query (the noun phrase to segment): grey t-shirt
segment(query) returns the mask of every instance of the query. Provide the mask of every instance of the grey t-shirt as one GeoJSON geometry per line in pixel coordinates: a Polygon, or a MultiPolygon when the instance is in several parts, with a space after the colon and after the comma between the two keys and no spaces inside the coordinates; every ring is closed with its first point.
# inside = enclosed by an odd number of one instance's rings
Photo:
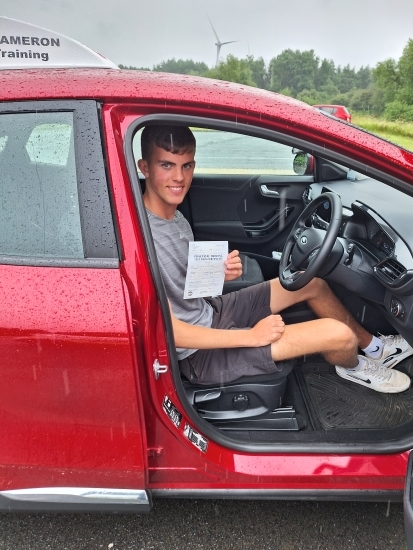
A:
{"type": "MultiPolygon", "coordinates": [[[[176,211],[173,220],[168,220],[158,217],[147,209],[148,218],[151,228],[156,250],[159,265],[167,296],[170,302],[174,315],[179,319],[190,324],[211,327],[213,312],[212,307],[203,298],[183,299],[187,266],[189,242],[195,240],[189,223],[180,212],[176,211]]],[[[195,349],[177,348],[178,359],[182,360],[196,351],[195,349]]]]}

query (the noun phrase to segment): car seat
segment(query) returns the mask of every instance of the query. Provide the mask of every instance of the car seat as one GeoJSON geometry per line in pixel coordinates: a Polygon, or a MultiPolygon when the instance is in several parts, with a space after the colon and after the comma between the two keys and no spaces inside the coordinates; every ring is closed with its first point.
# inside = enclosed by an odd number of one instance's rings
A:
{"type": "Polygon", "coordinates": [[[248,256],[244,253],[240,253],[240,257],[242,264],[242,271],[243,269],[242,276],[232,281],[225,282],[223,289],[223,294],[239,290],[243,288],[251,286],[260,283],[264,281],[264,277],[261,269],[256,259],[252,258],[248,256]]]}
{"type": "MultiPolygon", "coordinates": [[[[224,283],[223,294],[225,294],[242,289],[242,288],[254,285],[264,281],[264,277],[258,261],[255,259],[250,257],[244,253],[240,253],[243,271],[242,276],[235,280],[224,283]]],[[[190,204],[190,196],[187,194],[182,203],[178,206],[178,210],[183,214],[191,226],[193,226],[192,214],[190,204]]]]}
{"type": "Polygon", "coordinates": [[[282,370],[271,374],[248,376],[244,376],[234,381],[224,384],[203,385],[183,378],[183,384],[186,395],[190,403],[204,419],[212,421],[242,421],[253,418],[265,416],[281,406],[286,386],[287,377],[295,365],[295,360],[282,361],[282,370]]]}

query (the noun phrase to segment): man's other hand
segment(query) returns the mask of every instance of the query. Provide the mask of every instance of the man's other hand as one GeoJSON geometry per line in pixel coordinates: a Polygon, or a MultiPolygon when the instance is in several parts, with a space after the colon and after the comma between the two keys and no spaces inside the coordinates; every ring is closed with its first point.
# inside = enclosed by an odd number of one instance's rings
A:
{"type": "Polygon", "coordinates": [[[252,328],[248,332],[248,336],[245,338],[251,338],[251,347],[259,347],[268,345],[280,339],[284,333],[285,327],[284,321],[280,315],[270,315],[260,321],[252,328]]]}
{"type": "Polygon", "coordinates": [[[228,254],[227,258],[224,263],[225,265],[225,281],[231,281],[241,276],[242,274],[242,265],[238,250],[234,250],[228,254]]]}

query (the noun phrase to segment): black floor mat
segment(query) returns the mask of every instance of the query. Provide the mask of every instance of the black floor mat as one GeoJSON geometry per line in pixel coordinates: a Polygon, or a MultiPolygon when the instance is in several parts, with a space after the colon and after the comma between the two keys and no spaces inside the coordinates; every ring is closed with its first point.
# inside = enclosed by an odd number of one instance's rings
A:
{"type": "MultiPolygon", "coordinates": [[[[335,369],[320,358],[313,358],[309,362],[295,368],[295,372],[313,424],[314,429],[334,430],[347,429],[371,429],[392,428],[413,420],[413,388],[399,394],[388,394],[376,392],[352,382],[342,379],[336,374],[335,369]]],[[[413,358],[411,357],[398,364],[397,369],[411,375],[413,371],[413,358]]]]}

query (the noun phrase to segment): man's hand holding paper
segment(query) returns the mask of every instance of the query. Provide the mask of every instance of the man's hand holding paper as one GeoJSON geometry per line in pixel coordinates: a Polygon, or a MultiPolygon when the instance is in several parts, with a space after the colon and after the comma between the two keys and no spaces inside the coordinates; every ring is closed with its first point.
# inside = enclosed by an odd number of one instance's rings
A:
{"type": "Polygon", "coordinates": [[[242,265],[238,250],[234,250],[228,254],[227,258],[224,263],[225,265],[225,281],[231,281],[241,276],[242,274],[242,265]]]}
{"type": "Polygon", "coordinates": [[[233,258],[229,258],[227,241],[197,241],[189,243],[188,260],[188,265],[184,293],[184,299],[199,297],[215,296],[222,294],[223,285],[226,271],[233,273],[233,258]],[[226,260],[232,266],[228,269],[225,264],[226,260]]]}

